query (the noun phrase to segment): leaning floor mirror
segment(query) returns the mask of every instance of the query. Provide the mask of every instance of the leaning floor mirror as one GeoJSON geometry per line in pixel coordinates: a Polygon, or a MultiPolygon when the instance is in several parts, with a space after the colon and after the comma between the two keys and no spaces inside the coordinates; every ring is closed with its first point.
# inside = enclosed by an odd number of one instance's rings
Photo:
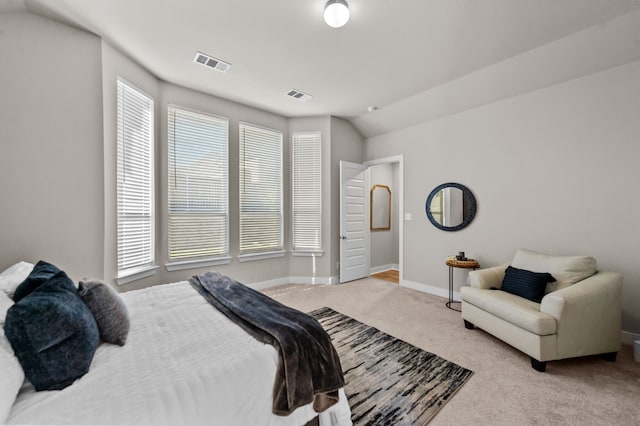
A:
{"type": "Polygon", "coordinates": [[[370,228],[372,231],[381,230],[391,230],[391,191],[388,186],[376,184],[371,188],[370,195],[370,228]]]}

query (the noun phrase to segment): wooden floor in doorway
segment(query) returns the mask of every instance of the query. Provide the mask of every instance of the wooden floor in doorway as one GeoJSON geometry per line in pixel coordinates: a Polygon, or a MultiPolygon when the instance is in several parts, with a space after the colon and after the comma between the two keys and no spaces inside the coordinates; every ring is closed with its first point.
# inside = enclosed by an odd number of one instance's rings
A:
{"type": "Polygon", "coordinates": [[[399,283],[399,271],[397,270],[388,270],[379,273],[373,274],[371,274],[371,277],[391,282],[397,284],[399,283]]]}

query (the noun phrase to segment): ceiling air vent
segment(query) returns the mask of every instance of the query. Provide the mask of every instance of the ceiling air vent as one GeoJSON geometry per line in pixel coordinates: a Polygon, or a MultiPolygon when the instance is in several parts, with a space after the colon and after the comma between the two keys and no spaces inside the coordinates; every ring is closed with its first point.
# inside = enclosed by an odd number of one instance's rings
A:
{"type": "Polygon", "coordinates": [[[216,58],[207,55],[197,51],[194,61],[195,62],[208,67],[224,73],[230,68],[231,64],[228,63],[216,58]]]}
{"type": "Polygon", "coordinates": [[[295,89],[291,89],[287,94],[289,96],[293,98],[302,102],[306,102],[308,100],[312,98],[312,96],[310,95],[295,89]]]}

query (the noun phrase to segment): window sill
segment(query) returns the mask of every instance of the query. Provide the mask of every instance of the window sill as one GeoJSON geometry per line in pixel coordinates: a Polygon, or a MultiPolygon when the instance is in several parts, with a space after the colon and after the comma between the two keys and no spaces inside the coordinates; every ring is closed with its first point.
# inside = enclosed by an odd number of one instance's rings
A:
{"type": "Polygon", "coordinates": [[[258,253],[246,254],[242,254],[238,256],[238,262],[246,262],[251,261],[269,259],[271,258],[284,257],[285,253],[284,249],[279,251],[263,252],[258,253]]]}
{"type": "Polygon", "coordinates": [[[164,265],[169,272],[190,269],[195,269],[205,267],[221,265],[229,264],[233,258],[226,256],[225,257],[211,258],[204,259],[190,260],[171,262],[164,265]]]}
{"type": "Polygon", "coordinates": [[[325,252],[321,250],[317,251],[294,250],[291,251],[291,256],[310,257],[319,257],[323,256],[324,253],[325,252]]]}
{"type": "Polygon", "coordinates": [[[130,272],[125,272],[124,274],[120,275],[115,278],[116,283],[118,286],[130,283],[137,280],[151,276],[155,275],[160,267],[156,266],[149,266],[134,270],[130,272]]]}

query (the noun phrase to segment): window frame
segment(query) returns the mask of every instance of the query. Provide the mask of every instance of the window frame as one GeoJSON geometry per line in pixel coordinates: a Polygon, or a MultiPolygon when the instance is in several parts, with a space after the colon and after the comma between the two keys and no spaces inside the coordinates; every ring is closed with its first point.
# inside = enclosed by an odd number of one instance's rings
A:
{"type": "Polygon", "coordinates": [[[248,122],[240,121],[238,127],[239,131],[238,138],[239,155],[238,158],[238,224],[238,260],[241,262],[266,259],[270,258],[281,257],[285,256],[284,245],[284,230],[285,226],[284,215],[284,132],[280,130],[267,127],[248,122]],[[279,137],[278,144],[279,154],[278,158],[279,162],[279,170],[278,174],[279,180],[279,216],[280,230],[278,247],[274,248],[251,250],[243,250],[243,230],[242,226],[243,222],[243,191],[242,186],[245,178],[243,166],[244,152],[246,150],[243,128],[254,129],[261,131],[270,132],[279,137]]]}
{"type": "MultiPolygon", "coordinates": [[[[115,280],[117,285],[122,285],[155,274],[157,270],[155,247],[156,242],[155,181],[155,101],[153,97],[135,85],[118,75],[116,82],[116,272],[115,280]],[[126,216],[130,216],[129,219],[141,216],[121,213],[121,193],[126,191],[122,175],[126,175],[126,164],[125,154],[127,141],[125,139],[125,111],[127,107],[125,97],[128,90],[138,97],[138,101],[148,102],[148,108],[143,112],[149,116],[146,124],[148,132],[145,149],[148,156],[146,160],[148,173],[146,177],[148,181],[148,207],[146,221],[149,225],[148,242],[143,248],[148,254],[146,261],[124,268],[121,265],[125,241],[121,238],[123,221],[126,216]]],[[[141,116],[133,119],[141,120],[141,116]]]]}
{"type": "Polygon", "coordinates": [[[291,254],[294,256],[323,256],[322,219],[322,143],[322,133],[319,131],[302,131],[292,133],[291,138],[291,236],[291,254]],[[317,178],[317,187],[313,189],[317,192],[317,200],[319,211],[319,217],[317,225],[318,239],[318,245],[313,247],[300,245],[296,244],[296,180],[297,176],[296,165],[297,164],[296,157],[297,153],[296,144],[296,137],[311,138],[318,144],[313,150],[317,150],[317,159],[316,157],[318,171],[317,178]]]}
{"type": "Polygon", "coordinates": [[[227,264],[232,260],[229,255],[230,249],[230,221],[229,200],[230,196],[229,171],[229,118],[207,112],[192,109],[175,104],[167,103],[167,202],[166,206],[167,218],[167,245],[166,250],[168,262],[164,265],[168,271],[172,271],[227,264]],[[172,110],[178,112],[206,117],[223,124],[225,137],[223,158],[224,162],[226,182],[224,194],[226,237],[222,247],[223,251],[218,255],[196,256],[177,258],[171,256],[171,234],[169,229],[171,216],[171,184],[170,180],[172,175],[171,170],[171,162],[172,136],[170,131],[171,117],[172,110]]]}

